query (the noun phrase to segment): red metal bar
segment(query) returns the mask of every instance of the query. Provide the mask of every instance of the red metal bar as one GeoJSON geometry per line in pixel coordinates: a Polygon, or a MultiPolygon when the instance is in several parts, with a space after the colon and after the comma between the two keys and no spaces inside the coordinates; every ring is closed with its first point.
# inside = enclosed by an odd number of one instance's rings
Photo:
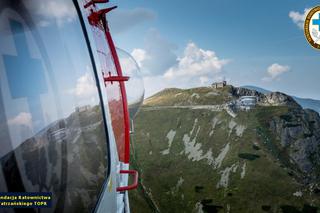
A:
{"type": "MultiPolygon", "coordinates": [[[[122,95],[123,102],[124,122],[125,130],[124,128],[125,134],[125,152],[124,163],[129,163],[130,157],[130,126],[129,115],[127,98],[126,93],[125,85],[123,81],[120,81],[119,84],[120,84],[120,88],[122,95]]],[[[114,61],[118,76],[122,76],[122,71],[119,60],[114,43],[113,42],[112,38],[107,26],[105,26],[105,32],[106,36],[114,61]]]]}
{"type": "Polygon", "coordinates": [[[129,79],[129,77],[127,76],[107,76],[109,77],[104,77],[104,81],[107,82],[107,81],[112,83],[114,81],[122,82],[130,80],[129,79]]]}
{"type": "Polygon", "coordinates": [[[107,3],[110,1],[108,0],[93,0],[89,1],[86,5],[85,3],[84,8],[88,8],[88,7],[97,3],[107,3]]]}
{"type": "Polygon", "coordinates": [[[116,8],[117,8],[117,6],[113,6],[113,7],[102,9],[95,12],[92,12],[88,17],[89,23],[92,25],[96,26],[99,22],[105,18],[105,14],[111,11],[116,8]]]}
{"type": "Polygon", "coordinates": [[[121,192],[129,190],[136,189],[138,185],[138,176],[139,176],[137,171],[135,170],[120,170],[120,174],[129,174],[133,175],[133,183],[131,185],[125,186],[117,187],[117,192],[121,192]]]}
{"type": "MultiPolygon", "coordinates": [[[[111,53],[113,58],[116,70],[119,77],[123,77],[121,66],[119,60],[114,43],[111,36],[107,23],[105,16],[105,14],[116,8],[117,8],[117,6],[113,6],[115,7],[112,7],[93,12],[88,16],[89,23],[92,25],[97,26],[101,24],[102,22],[105,33],[106,39],[110,48],[111,53]]],[[[130,157],[130,123],[127,98],[125,86],[124,81],[119,81],[119,84],[123,102],[124,124],[125,141],[123,142],[125,143],[124,148],[124,159],[120,159],[125,163],[129,163],[130,157]]]]}
{"type": "Polygon", "coordinates": [[[108,13],[114,9],[118,8],[116,7],[118,6],[113,6],[113,7],[102,9],[97,11],[96,13],[101,14],[99,15],[104,14],[108,13]]]}

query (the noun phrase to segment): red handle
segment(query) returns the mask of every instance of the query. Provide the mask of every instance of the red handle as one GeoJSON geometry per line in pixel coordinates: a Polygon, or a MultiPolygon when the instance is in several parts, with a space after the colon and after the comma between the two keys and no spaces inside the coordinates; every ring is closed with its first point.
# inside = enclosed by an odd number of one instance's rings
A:
{"type": "MultiPolygon", "coordinates": [[[[109,72],[107,77],[104,77],[104,82],[109,82],[113,83],[114,81],[121,82],[128,81],[130,77],[126,76],[121,76],[123,75],[119,76],[111,76],[111,72],[109,72]]],[[[104,76],[104,73],[103,74],[104,76]]]]}
{"type": "Polygon", "coordinates": [[[109,81],[107,82],[119,81],[117,82],[124,81],[128,81],[129,79],[129,77],[127,76],[108,76],[110,77],[105,77],[104,80],[105,82],[109,81]]]}
{"type": "Polygon", "coordinates": [[[136,189],[138,185],[138,172],[135,170],[120,170],[120,174],[129,174],[133,175],[133,180],[134,180],[132,184],[131,185],[118,187],[117,188],[116,190],[119,192],[127,191],[128,190],[136,189]]]}

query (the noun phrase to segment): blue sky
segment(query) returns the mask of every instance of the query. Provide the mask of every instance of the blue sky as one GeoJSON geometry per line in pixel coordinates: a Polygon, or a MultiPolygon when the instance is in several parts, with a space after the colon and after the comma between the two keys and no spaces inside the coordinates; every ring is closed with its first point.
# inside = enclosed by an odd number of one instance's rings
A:
{"type": "Polygon", "coordinates": [[[109,14],[109,23],[116,45],[132,54],[141,66],[144,77],[147,96],[166,87],[191,87],[208,85],[213,81],[225,78],[232,84],[237,86],[246,85],[253,85],[302,97],[320,99],[318,79],[320,79],[320,52],[312,48],[306,41],[303,31],[300,27],[305,10],[317,5],[317,1],[258,1],[211,1],[207,0],[195,1],[163,1],[121,0],[111,2],[111,4],[117,4],[119,8],[109,14]]]}

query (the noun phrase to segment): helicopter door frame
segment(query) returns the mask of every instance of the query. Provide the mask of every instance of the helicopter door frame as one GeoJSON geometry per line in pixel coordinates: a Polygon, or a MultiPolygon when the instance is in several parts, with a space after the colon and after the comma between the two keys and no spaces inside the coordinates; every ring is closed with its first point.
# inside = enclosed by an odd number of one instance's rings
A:
{"type": "Polygon", "coordinates": [[[103,189],[96,207],[95,212],[130,212],[129,206],[128,191],[129,190],[137,188],[138,184],[138,172],[134,170],[129,170],[130,150],[130,120],[124,81],[126,81],[130,78],[122,75],[122,71],[118,56],[104,14],[117,7],[113,7],[100,10],[96,8],[95,3],[106,3],[106,0],[94,0],[90,1],[78,0],[73,0],[77,8],[77,11],[82,24],[83,30],[86,37],[87,43],[93,58],[93,62],[95,65],[99,81],[97,83],[101,90],[104,108],[106,108],[105,119],[107,124],[109,141],[110,143],[110,175],[108,180],[103,189]],[[123,124],[124,140],[117,141],[115,136],[110,108],[110,103],[108,97],[114,95],[107,92],[107,84],[114,84],[112,83],[119,84],[120,90],[121,103],[123,111],[123,124]],[[108,71],[108,63],[105,62],[107,56],[105,52],[107,49],[110,51],[113,65],[115,68],[114,76],[108,71]],[[130,173],[134,178],[133,184],[128,185],[128,176],[130,173]],[[124,148],[119,150],[119,142],[123,142],[124,148]],[[104,74],[108,72],[108,76],[104,74]],[[97,36],[99,40],[97,42],[97,36]],[[125,151],[122,153],[118,152],[125,151]]]}

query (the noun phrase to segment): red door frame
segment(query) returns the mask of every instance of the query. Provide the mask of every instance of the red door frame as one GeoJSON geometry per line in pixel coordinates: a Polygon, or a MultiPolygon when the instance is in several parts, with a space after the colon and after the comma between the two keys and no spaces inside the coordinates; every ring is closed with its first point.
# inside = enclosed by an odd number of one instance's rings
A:
{"type": "MultiPolygon", "coordinates": [[[[91,13],[88,17],[89,23],[93,25],[103,27],[106,39],[110,49],[116,70],[118,76],[113,76],[118,78],[122,99],[124,118],[124,132],[125,136],[124,147],[124,159],[121,159],[121,153],[119,156],[119,160],[125,163],[129,163],[130,157],[130,123],[129,116],[128,105],[125,86],[124,82],[125,76],[123,76],[121,67],[114,43],[109,30],[108,24],[106,18],[106,13],[118,7],[114,6],[113,7],[102,9],[95,12],[91,7],[91,13]],[[102,22],[102,26],[100,25],[102,22]]],[[[93,5],[94,9],[96,3],[105,3],[109,0],[90,0],[84,7],[86,8],[93,5]]],[[[116,141],[117,144],[121,141],[116,141]]]]}
{"type": "MultiPolygon", "coordinates": [[[[124,124],[125,130],[124,128],[125,134],[125,149],[124,160],[123,158],[124,163],[129,163],[130,157],[130,124],[128,106],[125,84],[123,81],[119,81],[123,104],[124,120],[124,124]]],[[[105,18],[103,19],[104,25],[105,35],[112,55],[117,72],[117,73],[119,77],[123,77],[122,70],[120,63],[119,58],[117,54],[115,46],[108,27],[106,19],[105,18]]]]}

